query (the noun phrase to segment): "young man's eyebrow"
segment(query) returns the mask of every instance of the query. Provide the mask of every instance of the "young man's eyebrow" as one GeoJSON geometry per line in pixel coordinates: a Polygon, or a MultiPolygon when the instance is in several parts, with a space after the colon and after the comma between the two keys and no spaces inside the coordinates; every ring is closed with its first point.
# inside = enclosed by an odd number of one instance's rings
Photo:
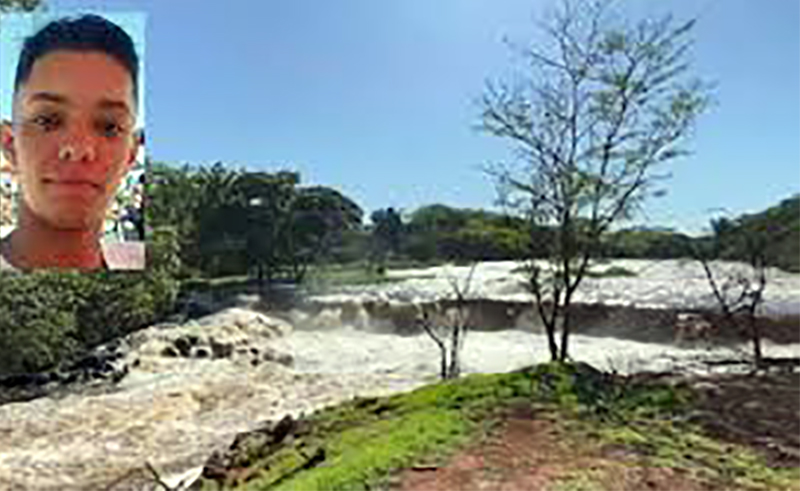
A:
{"type": "MultiPolygon", "coordinates": [[[[71,103],[68,97],[58,94],[50,92],[37,92],[28,97],[28,102],[49,102],[67,105],[71,104],[71,103]]],[[[103,98],[97,103],[97,107],[104,110],[121,110],[132,116],[132,111],[127,103],[125,101],[103,98]]]]}
{"type": "Polygon", "coordinates": [[[48,92],[38,92],[29,96],[28,99],[29,102],[36,102],[40,101],[45,102],[50,102],[64,104],[69,104],[69,99],[62,95],[54,93],[48,92]]]}
{"type": "Polygon", "coordinates": [[[132,112],[128,104],[122,101],[103,98],[97,105],[100,109],[117,109],[122,110],[132,116],[132,112]]]}

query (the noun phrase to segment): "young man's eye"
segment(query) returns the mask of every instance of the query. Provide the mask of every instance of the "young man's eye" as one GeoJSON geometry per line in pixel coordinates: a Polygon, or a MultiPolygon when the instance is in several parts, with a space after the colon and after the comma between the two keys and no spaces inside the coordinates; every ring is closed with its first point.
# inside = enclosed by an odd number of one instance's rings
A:
{"type": "Polygon", "coordinates": [[[123,133],[124,129],[122,125],[114,121],[100,121],[97,125],[99,130],[102,135],[109,138],[113,138],[119,136],[123,133]]]}
{"type": "Polygon", "coordinates": [[[58,128],[61,124],[61,119],[57,115],[47,114],[42,115],[38,115],[31,119],[32,123],[41,129],[47,132],[52,131],[58,128]]]}

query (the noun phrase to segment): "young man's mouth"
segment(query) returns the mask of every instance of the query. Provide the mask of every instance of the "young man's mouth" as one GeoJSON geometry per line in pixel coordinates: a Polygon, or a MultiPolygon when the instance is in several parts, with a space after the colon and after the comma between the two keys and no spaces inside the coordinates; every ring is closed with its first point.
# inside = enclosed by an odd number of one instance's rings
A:
{"type": "Polygon", "coordinates": [[[73,189],[77,190],[81,189],[94,190],[100,191],[101,186],[89,180],[81,179],[43,179],[43,183],[48,185],[66,189],[73,189]]]}

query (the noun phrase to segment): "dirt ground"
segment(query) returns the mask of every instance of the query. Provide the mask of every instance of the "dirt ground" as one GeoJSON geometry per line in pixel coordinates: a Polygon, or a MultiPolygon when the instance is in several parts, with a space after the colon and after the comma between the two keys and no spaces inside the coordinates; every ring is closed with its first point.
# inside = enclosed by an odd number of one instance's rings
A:
{"type": "MultiPolygon", "coordinates": [[[[510,409],[501,419],[499,425],[480,440],[455,455],[443,466],[423,465],[398,471],[389,482],[388,489],[392,491],[447,490],[493,491],[598,489],[627,491],[718,490],[729,489],[726,485],[696,480],[683,468],[654,468],[643,465],[642,457],[624,448],[578,440],[554,419],[555,415],[545,412],[535,412],[529,407],[521,405],[510,409]]],[[[693,382],[700,395],[693,419],[719,440],[749,445],[766,456],[771,466],[800,466],[800,374],[710,376],[693,382]]]]}
{"type": "Polygon", "coordinates": [[[800,373],[763,373],[754,375],[742,374],[720,375],[705,377],[693,384],[701,395],[695,419],[709,434],[726,441],[750,445],[766,456],[771,466],[800,467],[800,373]]]}

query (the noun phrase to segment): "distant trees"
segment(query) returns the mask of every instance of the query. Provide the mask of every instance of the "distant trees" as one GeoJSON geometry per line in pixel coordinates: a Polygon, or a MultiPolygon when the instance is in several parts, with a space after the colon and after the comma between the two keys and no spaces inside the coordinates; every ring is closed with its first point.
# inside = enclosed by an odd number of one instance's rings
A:
{"type": "Polygon", "coordinates": [[[529,218],[534,227],[550,227],[553,232],[547,267],[529,261],[529,286],[536,299],[537,310],[545,326],[552,360],[566,360],[570,328],[570,305],[603,236],[613,224],[630,216],[649,195],[660,176],[654,172],[663,164],[686,153],[680,147],[698,115],[708,106],[708,90],[701,82],[683,77],[690,66],[686,58],[691,42],[687,39],[695,21],[675,25],[672,18],[645,20],[633,26],[611,20],[608,1],[593,2],[565,0],[543,30],[551,44],[539,43],[521,50],[525,61],[520,76],[512,82],[489,83],[482,100],[482,128],[490,134],[508,140],[518,153],[520,168],[498,165],[488,170],[497,181],[506,203],[529,218]],[[556,339],[557,326],[563,333],[559,344],[556,339]]]}
{"type": "Polygon", "coordinates": [[[390,207],[385,209],[379,209],[373,212],[370,217],[372,224],[372,230],[371,234],[372,244],[372,250],[370,256],[373,262],[377,263],[379,269],[382,269],[387,256],[397,255],[399,253],[404,234],[404,226],[401,215],[394,208],[390,207]]]}
{"type": "Polygon", "coordinates": [[[737,260],[749,262],[751,258],[753,245],[751,241],[756,237],[763,245],[764,249],[763,253],[769,258],[770,265],[792,272],[800,272],[800,194],[782,200],[779,204],[758,213],[743,215],[733,219],[721,217],[711,222],[713,233],[712,240],[717,241],[720,259],[737,260]]]}
{"type": "Polygon", "coordinates": [[[691,246],[694,240],[687,235],[669,230],[651,229],[643,229],[639,228],[609,232],[602,237],[599,246],[598,255],[607,258],[615,258],[664,259],[688,257],[691,255],[691,246]]]}
{"type": "Polygon", "coordinates": [[[154,232],[169,230],[178,237],[182,267],[185,273],[214,275],[250,272],[259,280],[268,284],[280,277],[302,281],[308,265],[330,253],[333,247],[350,231],[360,228],[363,213],[356,203],[337,191],[323,186],[301,187],[299,174],[287,171],[272,173],[228,169],[219,163],[209,168],[194,169],[188,166],[179,169],[161,164],[151,165],[152,184],[149,190],[148,223],[154,232]]]}
{"type": "Polygon", "coordinates": [[[412,213],[407,227],[406,252],[408,256],[418,260],[428,260],[432,259],[466,261],[518,259],[524,257],[528,249],[528,231],[526,222],[518,218],[486,211],[454,208],[439,204],[421,207],[412,213]]]}
{"type": "Polygon", "coordinates": [[[761,337],[757,317],[764,301],[764,293],[768,280],[767,272],[770,267],[796,268],[800,253],[800,195],[796,195],[758,214],[741,216],[735,219],[724,217],[711,220],[712,235],[700,239],[693,246],[694,256],[701,264],[724,321],[733,332],[741,333],[748,337],[752,345],[753,362],[758,369],[764,365],[761,337]],[[720,260],[737,261],[739,264],[721,263],[720,260]]]}

